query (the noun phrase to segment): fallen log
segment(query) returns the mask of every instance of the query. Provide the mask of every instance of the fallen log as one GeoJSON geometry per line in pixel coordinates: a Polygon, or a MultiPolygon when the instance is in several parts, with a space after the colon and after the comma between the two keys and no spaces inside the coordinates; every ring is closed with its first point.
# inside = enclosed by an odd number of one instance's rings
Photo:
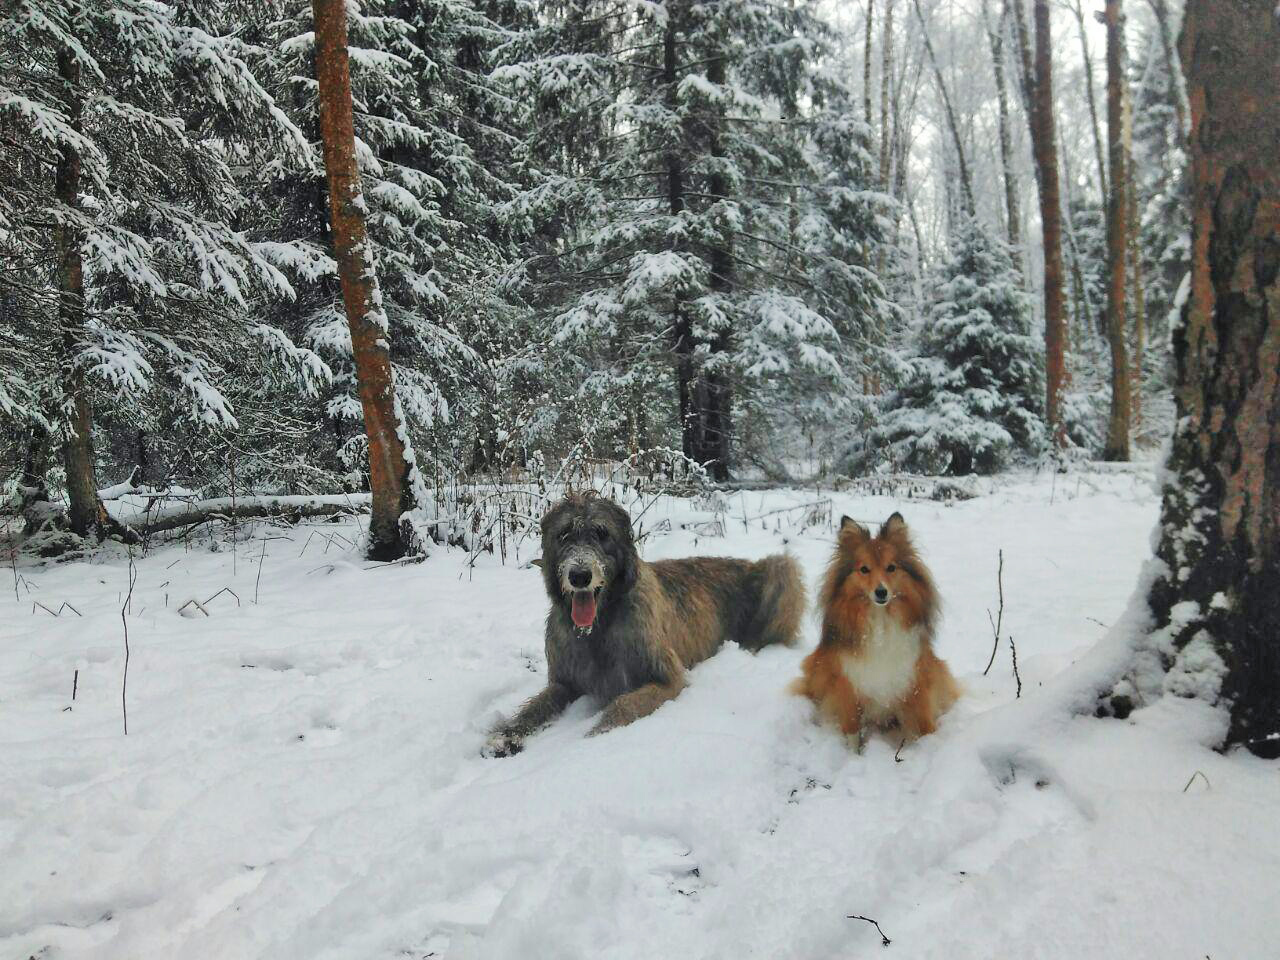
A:
{"type": "Polygon", "coordinates": [[[269,518],[282,518],[291,520],[356,513],[369,508],[370,498],[368,494],[316,496],[257,496],[233,498],[226,497],[184,502],[153,512],[117,518],[144,536],[182,528],[213,520],[224,521],[269,518]]]}

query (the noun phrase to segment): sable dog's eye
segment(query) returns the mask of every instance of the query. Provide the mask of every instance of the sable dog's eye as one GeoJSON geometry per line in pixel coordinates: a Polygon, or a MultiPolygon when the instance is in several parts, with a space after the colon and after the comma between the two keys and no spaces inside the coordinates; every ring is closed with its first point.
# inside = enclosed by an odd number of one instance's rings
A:
{"type": "Polygon", "coordinates": [[[860,573],[865,574],[863,575],[870,573],[870,568],[864,564],[860,569],[860,573]]]}
{"type": "Polygon", "coordinates": [[[892,564],[887,566],[886,570],[889,574],[896,570],[896,565],[892,564]]]}

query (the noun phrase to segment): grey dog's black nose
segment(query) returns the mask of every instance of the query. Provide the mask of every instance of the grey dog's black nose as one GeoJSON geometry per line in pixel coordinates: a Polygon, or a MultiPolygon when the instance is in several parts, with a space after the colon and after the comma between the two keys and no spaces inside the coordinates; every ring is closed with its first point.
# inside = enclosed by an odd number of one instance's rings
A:
{"type": "Polygon", "coordinates": [[[590,570],[583,567],[578,567],[571,569],[568,573],[568,578],[570,585],[577,589],[584,589],[588,587],[592,579],[590,570]]]}
{"type": "Polygon", "coordinates": [[[875,591],[875,598],[879,601],[884,602],[888,597],[888,589],[882,585],[877,587],[875,591]]]}

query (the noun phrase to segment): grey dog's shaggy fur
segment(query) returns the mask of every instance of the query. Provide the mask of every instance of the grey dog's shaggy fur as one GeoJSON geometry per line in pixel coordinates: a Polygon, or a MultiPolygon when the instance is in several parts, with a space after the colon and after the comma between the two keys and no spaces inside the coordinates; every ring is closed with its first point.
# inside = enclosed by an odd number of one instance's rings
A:
{"type": "Polygon", "coordinates": [[[525,738],[554,719],[581,695],[604,701],[604,712],[591,734],[601,733],[647,715],[678,694],[685,684],[685,670],[714,653],[727,638],[752,651],[774,643],[793,644],[806,601],[798,565],[790,557],[775,555],[756,562],[726,558],[694,558],[646,563],[637,554],[628,513],[615,503],[590,493],[569,495],[542,518],[543,578],[551,603],[545,631],[548,686],[494,730],[483,752],[494,757],[518,753],[525,738]],[[574,593],[595,595],[596,615],[589,628],[576,627],[571,614],[574,593]]]}

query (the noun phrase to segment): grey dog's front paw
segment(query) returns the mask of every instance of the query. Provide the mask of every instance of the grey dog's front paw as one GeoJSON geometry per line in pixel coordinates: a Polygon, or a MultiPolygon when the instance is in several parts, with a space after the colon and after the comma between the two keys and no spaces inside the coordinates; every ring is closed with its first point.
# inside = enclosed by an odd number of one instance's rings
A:
{"type": "Polygon", "coordinates": [[[513,756],[523,750],[523,737],[512,733],[499,732],[492,735],[481,748],[481,755],[487,758],[497,758],[513,756]]]}

